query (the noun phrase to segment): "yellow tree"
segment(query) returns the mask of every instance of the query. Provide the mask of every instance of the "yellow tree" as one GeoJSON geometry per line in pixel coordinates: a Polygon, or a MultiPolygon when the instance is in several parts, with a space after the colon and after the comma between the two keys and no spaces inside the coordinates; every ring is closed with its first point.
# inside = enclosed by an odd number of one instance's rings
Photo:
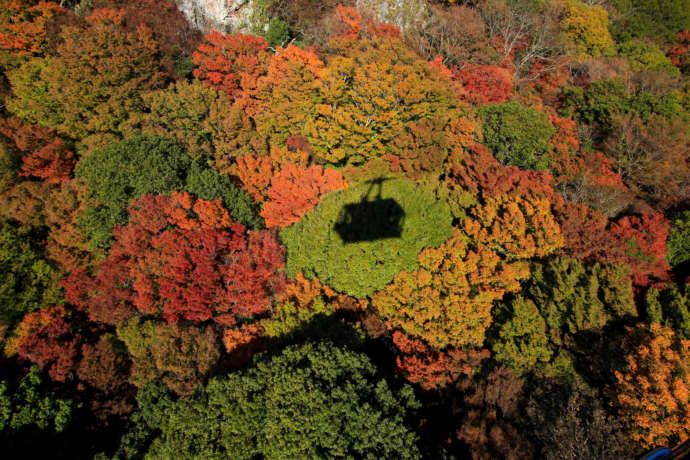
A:
{"type": "MultiPolygon", "coordinates": [[[[438,132],[453,118],[459,116],[454,111],[459,103],[448,81],[439,69],[418,58],[399,39],[375,38],[362,40],[347,50],[345,55],[331,59],[320,80],[321,101],[316,106],[316,110],[305,126],[305,134],[317,157],[334,164],[361,164],[389,153],[405,152],[406,145],[399,145],[400,138],[415,138],[409,134],[430,127],[416,127],[417,121],[423,119],[443,119],[440,128],[432,125],[438,132]]],[[[435,166],[440,166],[446,153],[434,159],[435,166]]]]}
{"type": "Polygon", "coordinates": [[[453,148],[446,164],[446,179],[439,191],[448,198],[455,217],[461,219],[460,226],[467,235],[478,244],[484,245],[508,259],[526,259],[534,257],[543,257],[554,252],[565,244],[561,229],[554,213],[563,200],[551,186],[552,178],[549,174],[537,171],[526,171],[513,166],[506,167],[498,162],[485,147],[476,144],[467,148],[453,148]]]}
{"type": "Polygon", "coordinates": [[[536,193],[521,194],[513,192],[486,197],[483,202],[468,211],[469,217],[462,222],[462,227],[467,235],[496,252],[510,259],[525,259],[535,257],[543,257],[564,246],[564,240],[560,228],[551,210],[552,204],[547,196],[536,193]]]}
{"type": "Polygon", "coordinates": [[[142,27],[134,34],[128,34],[118,25],[123,19],[116,15],[111,17],[102,12],[89,18],[93,23],[88,27],[74,26],[64,27],[60,35],[61,42],[57,48],[57,56],[47,59],[32,59],[8,75],[16,97],[8,101],[8,109],[21,118],[46,126],[55,127],[60,134],[77,139],[90,146],[101,145],[113,140],[120,134],[122,124],[132,112],[136,112],[141,106],[141,93],[162,86],[165,80],[159,60],[158,50],[149,28],[142,27]]]}
{"type": "Polygon", "coordinates": [[[607,11],[601,6],[590,6],[579,0],[560,0],[554,3],[561,8],[560,27],[562,34],[562,40],[578,55],[596,57],[613,52],[614,42],[609,30],[609,20],[607,11]]]}
{"type": "Polygon", "coordinates": [[[410,272],[404,271],[398,274],[392,283],[372,296],[372,305],[390,330],[400,329],[412,337],[422,339],[434,348],[442,349],[448,346],[461,348],[481,346],[484,340],[485,332],[492,322],[491,311],[493,301],[501,299],[506,292],[515,292],[519,290],[519,280],[527,275],[527,267],[521,264],[511,264],[504,262],[498,254],[483,246],[471,247],[461,233],[456,230],[455,235],[438,248],[427,248],[418,255],[420,269],[410,272]]]}

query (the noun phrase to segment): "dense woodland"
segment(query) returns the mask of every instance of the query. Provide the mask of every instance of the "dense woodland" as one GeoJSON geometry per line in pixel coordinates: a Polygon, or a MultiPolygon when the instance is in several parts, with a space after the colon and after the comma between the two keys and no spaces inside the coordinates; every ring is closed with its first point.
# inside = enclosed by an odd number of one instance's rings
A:
{"type": "Polygon", "coordinates": [[[0,9],[0,432],[3,458],[128,459],[608,459],[629,458],[660,446],[673,446],[690,437],[690,0],[483,0],[428,3],[424,18],[408,17],[402,31],[348,0],[262,0],[269,21],[258,35],[195,32],[171,0],[90,0],[57,3],[31,0],[3,0],[0,9]]]}

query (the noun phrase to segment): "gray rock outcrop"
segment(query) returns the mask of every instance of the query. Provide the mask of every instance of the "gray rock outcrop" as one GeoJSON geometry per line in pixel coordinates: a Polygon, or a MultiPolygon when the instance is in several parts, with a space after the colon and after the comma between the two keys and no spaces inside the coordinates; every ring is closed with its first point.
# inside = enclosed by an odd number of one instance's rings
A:
{"type": "MultiPolygon", "coordinates": [[[[265,14],[266,7],[270,2],[266,0],[175,0],[180,10],[195,28],[205,33],[214,30],[225,33],[260,33],[266,30],[269,18],[265,14]]],[[[356,0],[356,8],[363,13],[367,13],[372,16],[379,22],[385,22],[399,27],[403,32],[424,23],[429,17],[430,13],[428,3],[424,0],[356,0]]]]}
{"type": "Polygon", "coordinates": [[[261,28],[261,24],[253,24],[257,19],[257,9],[254,0],[176,0],[177,6],[195,28],[203,32],[214,30],[225,33],[235,32],[248,33],[252,32],[257,25],[261,28]]]}

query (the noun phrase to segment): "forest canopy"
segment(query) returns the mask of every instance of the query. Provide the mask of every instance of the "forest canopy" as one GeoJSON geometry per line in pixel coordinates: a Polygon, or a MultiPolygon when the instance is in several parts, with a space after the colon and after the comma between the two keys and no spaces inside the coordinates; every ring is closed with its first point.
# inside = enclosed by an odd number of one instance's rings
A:
{"type": "Polygon", "coordinates": [[[194,0],[7,0],[0,3],[0,429],[4,457],[112,460],[169,459],[630,459],[661,447],[674,448],[690,437],[690,0],[251,0],[211,4],[194,0]]]}

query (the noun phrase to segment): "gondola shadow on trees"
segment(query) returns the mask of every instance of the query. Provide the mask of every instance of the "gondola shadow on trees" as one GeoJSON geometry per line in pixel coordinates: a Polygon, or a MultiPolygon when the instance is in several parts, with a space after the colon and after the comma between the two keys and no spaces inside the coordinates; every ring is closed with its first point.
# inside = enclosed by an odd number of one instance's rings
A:
{"type": "Polygon", "coordinates": [[[361,202],[348,204],[343,207],[336,222],[334,229],[339,235],[344,243],[352,243],[401,237],[405,214],[404,210],[394,199],[381,197],[382,183],[388,179],[378,178],[368,182],[371,184],[361,202]],[[378,195],[372,199],[368,197],[375,185],[378,185],[378,195]]]}

